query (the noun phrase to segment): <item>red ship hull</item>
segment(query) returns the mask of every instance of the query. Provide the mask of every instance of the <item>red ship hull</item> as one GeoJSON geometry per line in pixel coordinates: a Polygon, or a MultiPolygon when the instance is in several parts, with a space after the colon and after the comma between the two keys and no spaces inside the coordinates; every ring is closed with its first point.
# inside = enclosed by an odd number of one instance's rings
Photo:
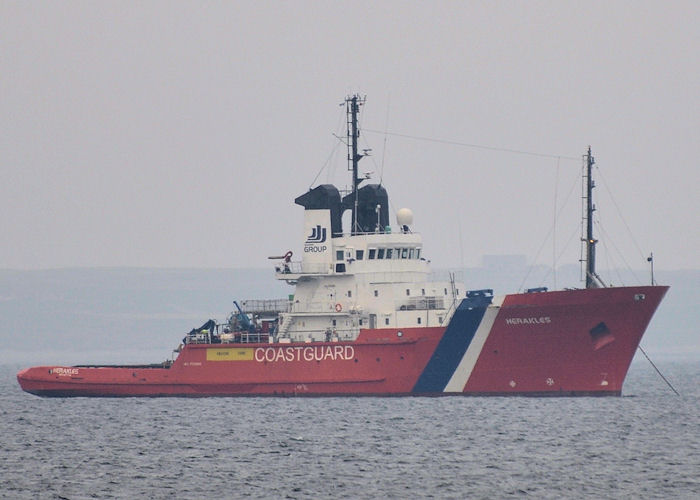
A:
{"type": "Polygon", "coordinates": [[[23,390],[41,396],[87,396],[110,397],[139,396],[304,396],[369,395],[386,396],[463,394],[468,395],[536,395],[540,396],[619,395],[631,361],[650,320],[669,287],[641,286],[507,295],[497,304],[462,301],[447,327],[362,330],[357,340],[350,342],[228,344],[187,344],[172,364],[148,366],[43,366],[21,370],[16,376],[23,390]]]}

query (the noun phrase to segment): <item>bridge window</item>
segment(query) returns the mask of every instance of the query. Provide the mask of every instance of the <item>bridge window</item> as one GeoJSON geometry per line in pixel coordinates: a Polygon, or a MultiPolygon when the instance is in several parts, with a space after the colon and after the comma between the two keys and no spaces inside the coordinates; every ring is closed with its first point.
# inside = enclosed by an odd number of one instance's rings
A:
{"type": "Polygon", "coordinates": [[[398,259],[400,258],[401,250],[400,248],[395,248],[394,251],[393,259],[398,259]]]}
{"type": "Polygon", "coordinates": [[[412,248],[410,249],[409,250],[409,259],[413,259],[414,257],[414,249],[412,248]]]}
{"type": "Polygon", "coordinates": [[[342,273],[346,272],[346,270],[345,263],[337,263],[336,266],[336,272],[338,273],[342,273]]]}
{"type": "Polygon", "coordinates": [[[401,251],[401,258],[403,259],[407,259],[408,257],[408,249],[406,248],[402,248],[401,251]]]}
{"type": "Polygon", "coordinates": [[[369,252],[368,259],[371,260],[375,259],[376,253],[376,249],[369,249],[369,252]]]}
{"type": "Polygon", "coordinates": [[[392,259],[392,248],[388,248],[387,250],[386,248],[386,259],[392,259]]]}
{"type": "Polygon", "coordinates": [[[416,250],[416,259],[420,259],[421,250],[422,249],[418,248],[416,250]]]}
{"type": "Polygon", "coordinates": [[[344,251],[342,250],[337,250],[336,253],[336,260],[342,261],[344,257],[344,251]]]}
{"type": "Polygon", "coordinates": [[[384,257],[385,249],[381,248],[379,250],[378,248],[377,259],[384,259],[384,257]]]}
{"type": "Polygon", "coordinates": [[[364,250],[356,250],[356,260],[363,260],[364,252],[364,250]]]}

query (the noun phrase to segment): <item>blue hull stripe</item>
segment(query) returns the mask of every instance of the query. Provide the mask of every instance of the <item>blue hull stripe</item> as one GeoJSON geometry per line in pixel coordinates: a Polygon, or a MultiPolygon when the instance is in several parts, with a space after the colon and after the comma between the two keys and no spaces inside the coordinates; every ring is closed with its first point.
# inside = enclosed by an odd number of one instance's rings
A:
{"type": "Polygon", "coordinates": [[[442,392],[447,385],[458,366],[471,342],[488,306],[491,302],[491,297],[474,297],[465,299],[460,303],[427,365],[413,388],[412,392],[423,393],[429,393],[442,392]]]}

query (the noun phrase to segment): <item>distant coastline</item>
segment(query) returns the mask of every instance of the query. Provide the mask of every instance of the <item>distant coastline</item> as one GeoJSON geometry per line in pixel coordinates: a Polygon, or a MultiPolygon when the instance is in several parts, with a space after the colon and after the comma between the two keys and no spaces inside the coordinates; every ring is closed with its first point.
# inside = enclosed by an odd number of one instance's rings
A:
{"type": "MultiPolygon", "coordinates": [[[[184,333],[211,318],[221,320],[231,311],[233,299],[282,298],[293,292],[292,288],[275,280],[269,268],[236,269],[152,268],[110,267],[106,268],[76,268],[33,270],[0,270],[0,339],[5,347],[0,353],[0,363],[39,362],[86,363],[157,362],[168,356],[184,333]]],[[[700,336],[697,331],[700,320],[700,270],[657,270],[655,277],[657,282],[671,285],[671,289],[654,317],[642,342],[644,349],[656,360],[675,360],[700,359],[700,336]]],[[[541,285],[538,279],[552,272],[544,266],[527,267],[524,260],[506,256],[502,261],[497,258],[485,259],[485,266],[459,271],[470,289],[493,288],[496,295],[541,285]],[[529,281],[522,282],[527,274],[529,281]]],[[[557,270],[558,286],[578,286],[578,266],[566,266],[557,270]]],[[[603,274],[630,280],[624,284],[637,284],[634,279],[645,275],[645,271],[615,271],[603,274]]]]}

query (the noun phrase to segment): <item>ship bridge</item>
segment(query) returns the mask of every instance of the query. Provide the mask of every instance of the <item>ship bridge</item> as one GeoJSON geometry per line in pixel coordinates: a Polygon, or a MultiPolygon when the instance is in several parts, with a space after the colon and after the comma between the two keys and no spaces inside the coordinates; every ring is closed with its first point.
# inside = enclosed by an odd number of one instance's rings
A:
{"type": "Polygon", "coordinates": [[[387,231],[379,233],[347,234],[332,239],[327,250],[323,253],[324,258],[320,259],[316,256],[299,260],[283,259],[275,265],[276,278],[294,284],[303,277],[338,275],[352,275],[360,273],[412,272],[413,273],[429,273],[429,263],[422,255],[422,241],[420,235],[416,233],[392,232],[388,226],[387,231]]]}

